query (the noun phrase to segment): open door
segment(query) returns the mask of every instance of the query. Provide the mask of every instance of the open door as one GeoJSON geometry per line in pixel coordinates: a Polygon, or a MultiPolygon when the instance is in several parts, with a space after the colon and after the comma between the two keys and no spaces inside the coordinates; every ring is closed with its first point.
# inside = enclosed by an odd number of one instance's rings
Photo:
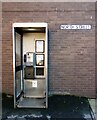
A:
{"type": "Polygon", "coordinates": [[[13,30],[13,34],[14,32],[13,37],[13,60],[14,74],[14,106],[15,108],[19,99],[22,94],[23,90],[23,76],[22,78],[23,74],[23,70],[22,67],[23,69],[22,62],[22,35],[14,29],[13,30]]]}
{"type": "Polygon", "coordinates": [[[13,26],[13,63],[14,81],[14,107],[39,108],[47,108],[48,106],[48,37],[47,39],[48,34],[47,29],[47,23],[14,23],[13,26]]]}

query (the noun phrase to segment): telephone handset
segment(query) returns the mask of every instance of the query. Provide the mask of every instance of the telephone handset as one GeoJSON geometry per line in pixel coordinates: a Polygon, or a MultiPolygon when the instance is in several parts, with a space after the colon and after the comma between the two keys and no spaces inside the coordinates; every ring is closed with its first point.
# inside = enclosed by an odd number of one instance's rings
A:
{"type": "Polygon", "coordinates": [[[24,63],[26,63],[27,59],[26,61],[27,57],[26,59],[26,54],[24,54],[24,63]]]}

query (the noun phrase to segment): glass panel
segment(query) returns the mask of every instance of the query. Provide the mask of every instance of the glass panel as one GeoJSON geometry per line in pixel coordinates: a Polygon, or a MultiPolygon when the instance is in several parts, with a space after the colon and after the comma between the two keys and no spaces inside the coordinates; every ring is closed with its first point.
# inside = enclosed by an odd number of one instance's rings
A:
{"type": "Polygon", "coordinates": [[[16,68],[16,74],[15,72],[16,76],[15,74],[16,78],[16,82],[15,80],[16,88],[16,98],[21,92],[21,88],[22,90],[21,83],[21,71],[22,73],[21,68],[21,63],[22,65],[21,60],[21,35],[17,33],[16,34],[15,42],[16,44],[16,65],[15,70],[16,68]]]}
{"type": "Polygon", "coordinates": [[[36,65],[39,66],[44,66],[44,55],[38,55],[37,53],[36,58],[36,65]]]}
{"type": "Polygon", "coordinates": [[[36,43],[36,52],[44,52],[44,41],[42,40],[37,40],[36,43]]]}
{"type": "Polygon", "coordinates": [[[20,66],[21,64],[21,35],[17,33],[16,34],[16,66],[20,66]]]}
{"type": "Polygon", "coordinates": [[[36,76],[40,75],[38,76],[44,76],[44,68],[36,68],[36,76]]]}
{"type": "Polygon", "coordinates": [[[16,91],[17,97],[21,91],[21,71],[17,71],[19,72],[16,72],[16,91]]]}

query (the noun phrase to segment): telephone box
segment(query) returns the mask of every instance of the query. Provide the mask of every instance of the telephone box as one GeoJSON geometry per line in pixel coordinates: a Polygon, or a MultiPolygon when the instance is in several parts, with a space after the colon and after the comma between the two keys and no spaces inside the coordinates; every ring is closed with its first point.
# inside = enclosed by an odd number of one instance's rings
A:
{"type": "Polygon", "coordinates": [[[47,108],[48,106],[48,34],[47,23],[14,23],[13,26],[13,61],[14,87],[14,107],[23,108],[21,107],[28,108],[47,108]]]}

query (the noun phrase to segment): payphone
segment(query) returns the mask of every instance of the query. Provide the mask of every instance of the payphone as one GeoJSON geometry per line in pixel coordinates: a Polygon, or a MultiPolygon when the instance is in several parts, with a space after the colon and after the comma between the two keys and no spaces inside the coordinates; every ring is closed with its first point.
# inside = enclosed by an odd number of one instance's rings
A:
{"type": "Polygon", "coordinates": [[[35,60],[34,53],[32,52],[26,52],[28,53],[24,54],[24,79],[34,79],[34,63],[35,65],[34,60],[35,62],[34,58],[35,60]]]}

